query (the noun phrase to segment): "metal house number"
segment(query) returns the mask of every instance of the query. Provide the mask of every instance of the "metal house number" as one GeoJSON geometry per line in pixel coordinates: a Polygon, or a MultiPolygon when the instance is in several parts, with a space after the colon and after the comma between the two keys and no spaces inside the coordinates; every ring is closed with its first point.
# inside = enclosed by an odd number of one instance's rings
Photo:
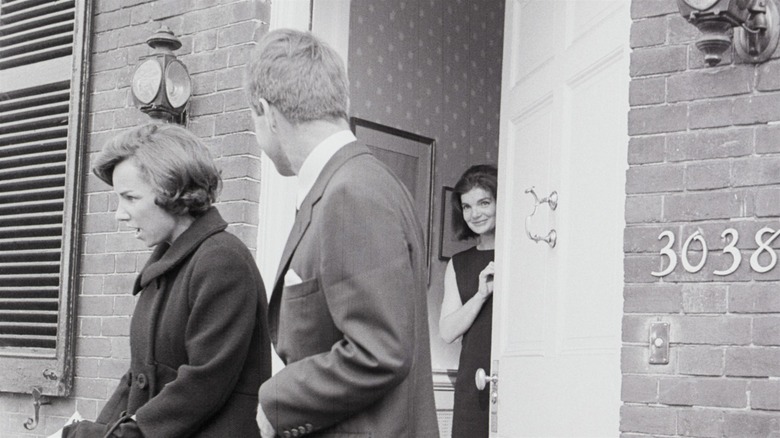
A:
{"type": "MultiPolygon", "coordinates": [[[[755,233],[755,241],[758,246],[750,258],[750,266],[753,271],[759,273],[764,273],[773,269],[777,263],[777,253],[770,247],[774,241],[780,234],[780,230],[775,230],[769,227],[764,227],[755,233]],[[762,253],[767,253],[770,259],[768,264],[761,264],[759,258],[762,253]]],[[[708,248],[705,240],[699,229],[688,237],[682,246],[679,259],[685,271],[692,273],[699,272],[705,265],[708,255],[708,248]],[[698,241],[702,247],[700,260],[694,266],[688,258],[689,247],[694,241],[698,241]]],[[[730,228],[721,232],[721,237],[729,243],[721,251],[731,257],[733,263],[726,269],[713,271],[714,275],[723,276],[731,274],[738,269],[742,261],[742,255],[736,246],[740,235],[736,229],[730,228]]],[[[659,241],[666,238],[668,243],[659,251],[661,256],[665,256],[668,260],[666,268],[657,272],[651,272],[652,276],[663,277],[674,271],[678,263],[678,256],[672,249],[675,243],[675,236],[672,231],[664,230],[658,237],[659,241]]]]}

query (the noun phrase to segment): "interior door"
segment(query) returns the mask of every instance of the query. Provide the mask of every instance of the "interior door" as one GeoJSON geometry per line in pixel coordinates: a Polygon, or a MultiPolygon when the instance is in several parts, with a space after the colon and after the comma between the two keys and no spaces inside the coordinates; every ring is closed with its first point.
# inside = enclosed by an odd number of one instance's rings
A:
{"type": "Polygon", "coordinates": [[[627,165],[628,66],[630,17],[628,0],[508,0],[506,9],[499,165],[499,193],[493,337],[493,374],[498,374],[497,399],[491,419],[492,437],[602,437],[619,435],[620,383],[620,344],[623,278],[622,249],[625,172],[627,165]],[[557,239],[555,246],[529,238],[529,234],[544,238],[554,228],[557,239]],[[555,190],[558,196],[557,208],[542,200],[555,190]]]}

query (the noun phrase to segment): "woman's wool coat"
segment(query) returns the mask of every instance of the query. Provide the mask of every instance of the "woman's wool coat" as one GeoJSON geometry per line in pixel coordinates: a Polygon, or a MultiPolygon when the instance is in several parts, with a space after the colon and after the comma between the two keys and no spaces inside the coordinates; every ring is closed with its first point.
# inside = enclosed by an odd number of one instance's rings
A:
{"type": "Polygon", "coordinates": [[[146,437],[260,437],[255,418],[258,401],[258,388],[271,374],[270,345],[266,321],[267,301],[263,283],[252,255],[239,239],[225,231],[227,225],[214,207],[194,222],[170,247],[166,244],[158,245],[136,281],[133,293],[139,295],[130,330],[131,366],[99,416],[98,423],[111,424],[123,414],[135,415],[138,426],[146,437]]]}

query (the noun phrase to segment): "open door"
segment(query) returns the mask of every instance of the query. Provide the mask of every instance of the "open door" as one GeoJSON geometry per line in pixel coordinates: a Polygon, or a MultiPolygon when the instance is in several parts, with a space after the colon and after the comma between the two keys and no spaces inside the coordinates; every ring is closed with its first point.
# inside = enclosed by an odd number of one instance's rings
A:
{"type": "Polygon", "coordinates": [[[622,314],[624,202],[625,172],[627,166],[628,60],[629,54],[630,2],[626,0],[584,1],[508,0],[506,7],[499,166],[498,213],[492,359],[494,366],[490,373],[498,378],[489,388],[497,397],[491,417],[492,437],[602,437],[619,435],[621,319],[622,314]]]}

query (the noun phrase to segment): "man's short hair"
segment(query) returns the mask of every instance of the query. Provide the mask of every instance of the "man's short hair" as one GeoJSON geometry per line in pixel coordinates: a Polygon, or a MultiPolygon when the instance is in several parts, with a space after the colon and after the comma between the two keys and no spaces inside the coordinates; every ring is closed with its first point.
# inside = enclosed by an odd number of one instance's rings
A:
{"type": "Polygon", "coordinates": [[[96,158],[92,171],[101,180],[112,186],[114,169],[119,163],[131,159],[154,189],[156,194],[155,203],[169,213],[177,215],[189,214],[195,217],[200,216],[207,211],[215,201],[221,187],[221,175],[204,143],[190,131],[176,125],[152,123],[125,131],[108,141],[96,158]]]}
{"type": "Polygon", "coordinates": [[[261,39],[253,53],[248,67],[246,88],[248,92],[251,105],[260,116],[264,113],[258,99],[264,98],[282,114],[290,123],[295,124],[317,120],[328,120],[347,119],[349,106],[349,84],[343,62],[337,52],[327,44],[310,33],[289,29],[280,29],[269,32],[261,39]]]}

